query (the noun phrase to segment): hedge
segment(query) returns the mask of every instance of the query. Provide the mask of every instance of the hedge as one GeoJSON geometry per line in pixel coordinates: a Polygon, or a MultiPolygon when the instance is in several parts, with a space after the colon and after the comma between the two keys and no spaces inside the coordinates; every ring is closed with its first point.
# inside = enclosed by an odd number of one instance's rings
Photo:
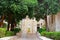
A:
{"type": "Polygon", "coordinates": [[[1,37],[12,36],[17,34],[15,33],[17,33],[21,30],[18,28],[16,28],[12,31],[7,31],[6,28],[0,28],[0,39],[1,37]]]}
{"type": "Polygon", "coordinates": [[[46,31],[46,28],[39,28],[38,31],[40,33],[46,31]]]}
{"type": "Polygon", "coordinates": [[[60,40],[60,32],[41,32],[41,35],[44,36],[45,36],[54,40],[60,40]]]}
{"type": "Polygon", "coordinates": [[[0,38],[5,36],[6,30],[5,28],[0,28],[0,38]]]}

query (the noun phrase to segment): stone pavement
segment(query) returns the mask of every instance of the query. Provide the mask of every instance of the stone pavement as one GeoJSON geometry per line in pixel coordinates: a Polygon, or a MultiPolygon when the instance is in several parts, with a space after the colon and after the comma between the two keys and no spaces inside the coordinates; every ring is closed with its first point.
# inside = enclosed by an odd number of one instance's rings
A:
{"type": "MultiPolygon", "coordinates": [[[[15,36],[10,36],[12,37],[8,37],[0,38],[0,40],[9,40],[13,38],[15,38],[13,40],[15,39],[16,40],[16,38],[19,38],[15,36]]],[[[44,40],[53,40],[45,37],[44,37],[40,36],[41,39],[44,40]]],[[[26,40],[26,38],[21,39],[21,38],[18,40],[26,40]]],[[[28,40],[28,39],[27,38],[27,40],[28,40]]],[[[31,40],[31,39],[30,38],[30,40],[31,40]]],[[[32,40],[33,40],[33,39],[32,38],[32,40]]],[[[39,38],[39,40],[40,40],[40,39],[39,38]]]]}
{"type": "Polygon", "coordinates": [[[38,34],[29,34],[31,35],[27,34],[28,35],[24,34],[26,35],[23,34],[19,35],[21,34],[14,36],[8,37],[0,38],[0,40],[53,40],[48,38],[47,38],[43,36],[39,36],[41,35],[37,33],[38,34]],[[21,35],[22,35],[22,36],[21,37],[21,35]]]}
{"type": "Polygon", "coordinates": [[[16,36],[10,39],[11,40],[43,40],[40,38],[35,34],[26,34],[28,35],[23,34],[22,36],[16,36]]]}
{"type": "Polygon", "coordinates": [[[0,40],[8,40],[13,37],[15,36],[9,36],[11,37],[6,37],[0,38],[0,40]]]}
{"type": "Polygon", "coordinates": [[[54,39],[50,39],[46,37],[42,36],[39,37],[43,40],[52,40],[54,39]]]}

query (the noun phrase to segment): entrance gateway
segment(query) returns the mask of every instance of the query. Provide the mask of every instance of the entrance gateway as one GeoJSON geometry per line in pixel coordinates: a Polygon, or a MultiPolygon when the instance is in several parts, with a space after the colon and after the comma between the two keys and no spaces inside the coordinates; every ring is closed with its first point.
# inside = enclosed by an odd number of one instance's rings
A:
{"type": "Polygon", "coordinates": [[[20,29],[21,27],[21,32],[24,34],[33,34],[37,33],[37,22],[34,17],[34,19],[29,19],[29,17],[27,15],[26,18],[21,21],[21,25],[20,29]]]}

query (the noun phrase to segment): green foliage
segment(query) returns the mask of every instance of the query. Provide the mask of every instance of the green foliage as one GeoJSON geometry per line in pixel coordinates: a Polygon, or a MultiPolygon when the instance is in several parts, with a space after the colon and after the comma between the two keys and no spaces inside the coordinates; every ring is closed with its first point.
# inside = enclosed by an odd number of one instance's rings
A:
{"type": "Polygon", "coordinates": [[[35,6],[37,6],[38,5],[37,0],[28,0],[30,1],[26,0],[23,0],[24,4],[27,5],[28,9],[28,12],[26,14],[30,17],[28,18],[32,18],[34,16],[34,12],[35,6]]]}
{"type": "Polygon", "coordinates": [[[7,4],[7,0],[0,0],[0,15],[1,15],[5,14],[3,12],[6,10],[8,2],[7,4]]]}
{"type": "Polygon", "coordinates": [[[60,6],[58,0],[38,0],[38,4],[35,10],[37,10],[34,12],[36,12],[35,16],[38,21],[40,18],[44,19],[45,15],[47,16],[48,15],[55,14],[60,11],[60,6]]]}
{"type": "Polygon", "coordinates": [[[0,28],[0,38],[3,37],[5,37],[6,29],[4,28],[0,28]]]}
{"type": "Polygon", "coordinates": [[[15,36],[16,34],[17,33],[22,29],[18,28],[14,28],[13,33],[14,31],[15,36]]]}
{"type": "Polygon", "coordinates": [[[44,36],[45,36],[54,40],[60,40],[60,32],[41,32],[41,35],[44,36]]]}
{"type": "Polygon", "coordinates": [[[17,34],[15,33],[18,33],[20,30],[20,28],[16,28],[12,31],[7,31],[6,28],[0,28],[0,38],[3,37],[9,36],[13,36],[17,34]]]}
{"type": "Polygon", "coordinates": [[[6,36],[13,36],[17,34],[15,33],[17,33],[22,29],[18,28],[14,28],[14,30],[12,31],[6,31],[6,36]]]}
{"type": "Polygon", "coordinates": [[[37,0],[23,0],[26,5],[30,7],[33,7],[37,5],[37,3],[38,5],[37,0]]]}
{"type": "Polygon", "coordinates": [[[8,15],[11,14],[13,15],[14,20],[18,21],[19,23],[19,20],[23,19],[23,17],[24,19],[26,15],[30,15],[29,16],[31,19],[34,15],[38,21],[40,18],[44,18],[45,15],[54,14],[58,12],[59,10],[60,12],[60,8],[59,1],[57,0],[37,0],[39,1],[35,0],[0,0],[0,15],[4,14],[8,19],[8,15]],[[29,8],[30,8],[30,9],[29,10],[29,8]]]}
{"type": "Polygon", "coordinates": [[[12,19],[15,20],[16,22],[20,22],[18,21],[26,17],[26,15],[30,15],[29,16],[32,17],[31,15],[33,15],[33,9],[37,4],[37,0],[28,0],[30,1],[26,0],[1,0],[0,3],[1,4],[0,7],[0,14],[1,12],[0,16],[2,14],[4,14],[6,17],[5,17],[7,21],[9,17],[8,17],[11,13],[12,17],[12,19]],[[29,8],[28,7],[31,7],[31,11],[29,8]],[[30,10],[30,11],[29,13],[28,8],[30,10]],[[14,18],[15,19],[13,19],[13,18],[14,18]]]}
{"type": "Polygon", "coordinates": [[[38,31],[40,33],[46,31],[46,28],[39,28],[38,31]]]}
{"type": "Polygon", "coordinates": [[[11,31],[7,31],[5,36],[13,36],[14,34],[15,33],[11,31]]]}

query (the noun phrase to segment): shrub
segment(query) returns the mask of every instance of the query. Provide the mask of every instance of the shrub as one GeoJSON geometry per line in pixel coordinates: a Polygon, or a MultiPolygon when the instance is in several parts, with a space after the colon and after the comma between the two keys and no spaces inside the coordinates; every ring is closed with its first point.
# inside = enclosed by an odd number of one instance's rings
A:
{"type": "Polygon", "coordinates": [[[55,32],[54,34],[55,40],[60,40],[60,32],[55,32]]]}
{"type": "Polygon", "coordinates": [[[5,37],[6,29],[4,28],[0,28],[0,38],[3,37],[5,37]]]}
{"type": "Polygon", "coordinates": [[[18,28],[14,28],[13,33],[14,31],[15,36],[16,34],[17,33],[22,29],[18,28]]]}
{"type": "Polygon", "coordinates": [[[41,36],[42,35],[55,40],[60,40],[60,32],[41,32],[41,36]]]}
{"type": "Polygon", "coordinates": [[[7,31],[6,34],[6,36],[13,36],[14,34],[15,33],[11,31],[7,31]]]}
{"type": "Polygon", "coordinates": [[[0,38],[3,37],[8,36],[12,36],[16,34],[16,33],[20,31],[20,28],[16,28],[12,31],[7,31],[6,28],[0,28],[0,38]]]}
{"type": "Polygon", "coordinates": [[[47,30],[45,29],[47,28],[39,28],[38,31],[40,33],[47,30]]]}

